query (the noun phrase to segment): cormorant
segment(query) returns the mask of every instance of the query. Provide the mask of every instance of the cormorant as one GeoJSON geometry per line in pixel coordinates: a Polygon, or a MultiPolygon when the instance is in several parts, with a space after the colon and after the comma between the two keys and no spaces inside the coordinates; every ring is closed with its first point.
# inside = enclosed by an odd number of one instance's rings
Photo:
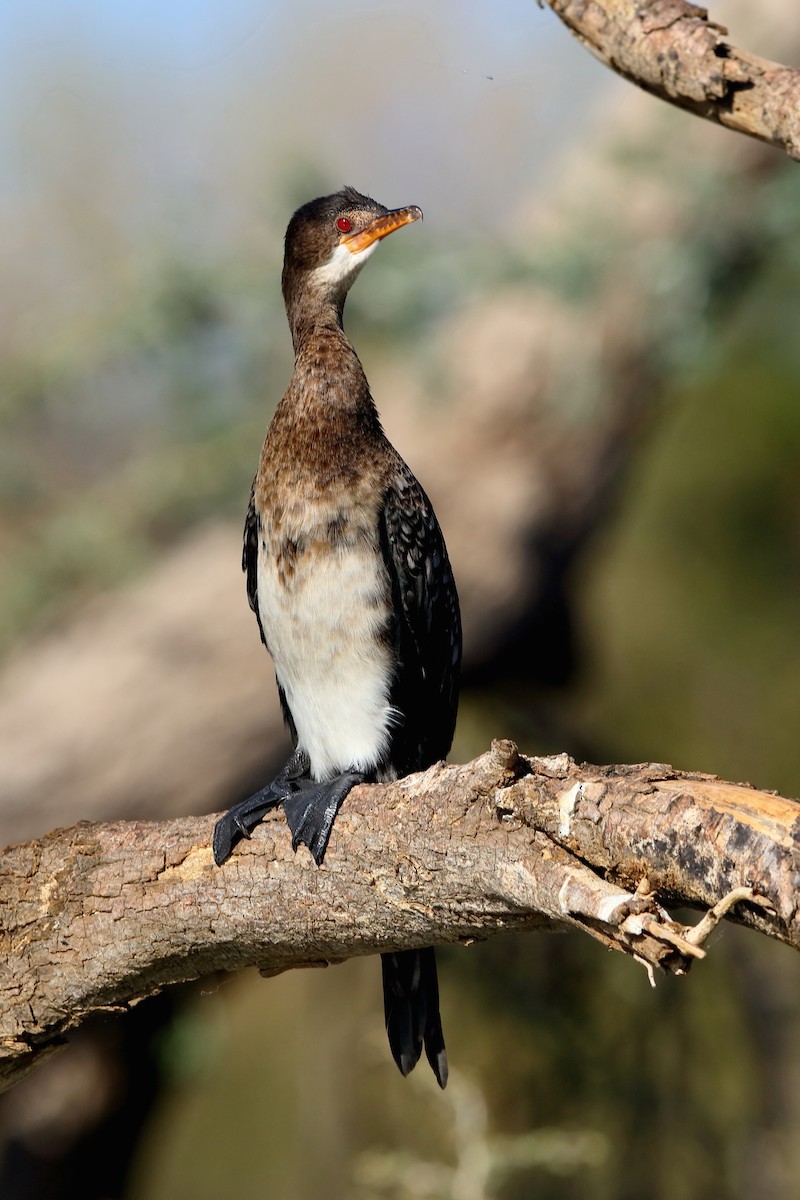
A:
{"type": "MultiPolygon", "coordinates": [[[[389,781],[429,766],[449,753],[456,718],[461,641],[458,598],[442,533],[427,495],[383,432],[361,363],[342,326],[346,293],[382,238],[423,215],[416,205],[392,210],[349,187],[307,203],[293,214],[286,233],[282,288],[295,351],[294,372],[266,435],[246,517],[243,558],[249,602],[274,663],[281,706],[296,750],[274,781],[220,818],[214,832],[214,861],[223,863],[240,836],[247,836],[269,808],[283,805],[295,849],[302,841],[321,864],[338,809],[353,785],[364,781],[389,781]]],[[[440,1085],[446,1086],[447,1068],[433,948],[382,954],[386,1026],[393,1056],[404,1076],[416,1065],[423,1046],[440,1085]]]]}

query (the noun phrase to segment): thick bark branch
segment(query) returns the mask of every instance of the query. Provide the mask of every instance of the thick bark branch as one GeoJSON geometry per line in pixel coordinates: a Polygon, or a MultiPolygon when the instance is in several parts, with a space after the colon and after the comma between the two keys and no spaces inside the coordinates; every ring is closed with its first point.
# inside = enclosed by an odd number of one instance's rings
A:
{"type": "Polygon", "coordinates": [[[357,788],[348,798],[323,867],[316,869],[306,852],[293,855],[281,813],[273,814],[220,870],[213,866],[210,847],[213,817],[160,822],[83,823],[7,850],[0,860],[2,971],[0,975],[0,1077],[6,1084],[21,1074],[94,1011],[122,1009],[172,983],[253,965],[270,975],[296,966],[321,965],[388,949],[484,938],[500,930],[545,928],[570,924],[654,968],[681,973],[703,952],[693,931],[671,921],[654,894],[709,907],[734,892],[738,919],[798,948],[800,942],[796,881],[800,870],[800,803],[655,764],[620,767],[577,766],[565,755],[541,759],[522,759],[511,742],[496,742],[489,753],[464,766],[439,766],[394,784],[357,788]]]}
{"type": "Polygon", "coordinates": [[[617,73],[660,98],[710,120],[782,148],[794,159],[800,159],[800,70],[789,68],[738,50],[727,39],[727,30],[709,20],[707,11],[683,0],[547,0],[551,8],[585,47],[617,73]]]}

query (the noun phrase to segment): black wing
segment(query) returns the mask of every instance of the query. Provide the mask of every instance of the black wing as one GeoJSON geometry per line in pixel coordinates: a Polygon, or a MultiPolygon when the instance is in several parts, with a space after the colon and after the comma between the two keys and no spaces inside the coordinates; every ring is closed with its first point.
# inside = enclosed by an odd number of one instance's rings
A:
{"type": "Polygon", "coordinates": [[[392,736],[391,764],[401,775],[427,767],[448,754],[456,721],[461,653],[461,627],[458,597],[441,529],[427,495],[403,463],[384,498],[381,523],[381,543],[393,590],[394,627],[392,631],[397,667],[390,700],[401,716],[392,736]]]}
{"type": "MultiPolygon", "coordinates": [[[[258,601],[257,576],[257,561],[261,531],[261,523],[255,504],[255,480],[251,490],[244,528],[243,539],[242,568],[246,576],[246,586],[249,605],[255,614],[257,619],[262,642],[269,650],[261,620],[258,601]]],[[[297,735],[295,723],[288,705],[283,687],[276,680],[283,717],[291,736],[293,744],[297,745],[297,735]]]]}
{"type": "Polygon", "coordinates": [[[255,480],[251,490],[244,528],[243,537],[242,568],[246,575],[246,587],[249,604],[257,619],[262,642],[267,646],[259,612],[257,589],[257,562],[261,529],[260,519],[255,504],[255,480]]]}

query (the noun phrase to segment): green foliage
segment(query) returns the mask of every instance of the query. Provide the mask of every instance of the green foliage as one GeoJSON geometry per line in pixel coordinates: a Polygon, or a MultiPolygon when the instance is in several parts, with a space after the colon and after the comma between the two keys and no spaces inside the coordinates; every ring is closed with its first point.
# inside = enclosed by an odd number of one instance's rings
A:
{"type": "Polygon", "coordinates": [[[800,689],[800,665],[791,648],[800,622],[800,411],[800,364],[794,339],[787,339],[781,318],[800,304],[797,281],[777,259],[769,258],[756,283],[719,330],[713,357],[689,382],[683,377],[668,396],[658,432],[644,449],[628,481],[616,526],[583,572],[581,589],[596,665],[584,694],[583,727],[614,758],[638,757],[697,765],[732,778],[749,777],[793,795],[799,790],[795,701],[800,689]]]}

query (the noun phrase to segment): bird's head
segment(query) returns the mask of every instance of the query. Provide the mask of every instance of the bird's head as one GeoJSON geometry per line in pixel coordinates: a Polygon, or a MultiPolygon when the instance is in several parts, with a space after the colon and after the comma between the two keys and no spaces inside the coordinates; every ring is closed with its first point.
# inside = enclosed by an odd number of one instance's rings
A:
{"type": "Polygon", "coordinates": [[[401,227],[423,217],[420,207],[412,206],[391,210],[349,186],[339,192],[310,201],[295,211],[287,229],[282,284],[287,307],[293,306],[304,297],[341,306],[349,288],[364,264],[382,239],[401,227]]]}

